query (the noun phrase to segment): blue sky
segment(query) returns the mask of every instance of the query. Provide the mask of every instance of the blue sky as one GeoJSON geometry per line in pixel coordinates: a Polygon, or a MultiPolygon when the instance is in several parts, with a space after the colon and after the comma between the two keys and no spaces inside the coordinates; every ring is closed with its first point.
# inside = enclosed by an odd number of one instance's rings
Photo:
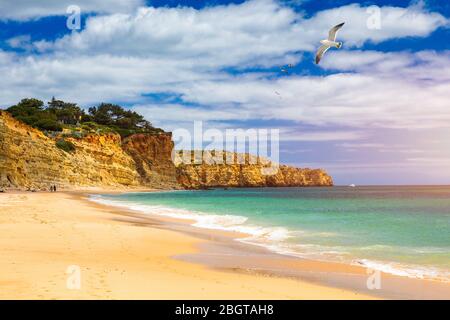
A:
{"type": "Polygon", "coordinates": [[[89,0],[0,2],[0,69],[3,76],[0,80],[0,107],[5,108],[26,97],[35,97],[47,101],[53,96],[88,107],[101,102],[115,102],[142,113],[156,125],[169,130],[192,127],[193,120],[203,121],[205,128],[275,128],[280,130],[280,162],[303,167],[321,167],[327,169],[338,184],[450,184],[450,174],[450,3],[445,1],[323,1],[303,0],[197,1],[89,0]],[[347,22],[338,37],[344,44],[342,49],[329,51],[319,66],[313,63],[315,51],[331,26],[342,21],[347,22]],[[66,27],[68,5],[78,5],[81,10],[82,29],[73,31],[66,27]],[[293,64],[288,74],[281,72],[280,67],[293,64]]]}

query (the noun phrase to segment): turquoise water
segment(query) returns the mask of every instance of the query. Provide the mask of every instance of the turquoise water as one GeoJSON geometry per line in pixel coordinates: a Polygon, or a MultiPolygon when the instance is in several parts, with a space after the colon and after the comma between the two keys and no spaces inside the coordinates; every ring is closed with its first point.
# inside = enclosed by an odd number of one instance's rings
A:
{"type": "Polygon", "coordinates": [[[242,241],[264,246],[276,252],[313,259],[337,261],[367,265],[369,267],[405,276],[428,277],[450,279],[450,187],[335,187],[331,188],[276,188],[240,189],[197,191],[177,191],[150,193],[136,193],[103,196],[94,200],[130,207],[145,212],[195,220],[198,227],[246,232],[249,236],[242,241]]]}

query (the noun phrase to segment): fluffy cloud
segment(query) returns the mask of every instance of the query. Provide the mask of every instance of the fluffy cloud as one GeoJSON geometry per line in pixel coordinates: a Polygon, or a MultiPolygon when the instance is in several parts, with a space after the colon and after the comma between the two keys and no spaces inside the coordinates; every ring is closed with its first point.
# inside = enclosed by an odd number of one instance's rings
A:
{"type": "MultiPolygon", "coordinates": [[[[243,77],[236,77],[231,81],[222,81],[200,80],[188,86],[181,86],[177,88],[185,102],[208,106],[212,105],[225,110],[232,105],[238,118],[276,119],[289,120],[316,125],[330,124],[357,127],[419,128],[448,127],[450,118],[448,107],[448,92],[450,92],[450,57],[445,54],[441,55],[431,52],[420,52],[411,56],[412,64],[403,66],[402,70],[395,68],[390,69],[385,67],[386,59],[380,59],[371,63],[371,68],[363,72],[338,73],[322,77],[293,76],[276,80],[258,79],[243,77]]],[[[399,53],[398,57],[393,53],[393,60],[402,60],[405,53],[399,53]]],[[[367,52],[369,56],[377,56],[383,54],[367,52]]]]}
{"type": "Polygon", "coordinates": [[[425,51],[413,53],[409,52],[395,52],[389,53],[373,51],[361,51],[353,50],[351,51],[339,51],[333,52],[323,61],[321,65],[324,69],[345,72],[355,72],[367,74],[374,74],[408,79],[425,80],[426,84],[432,82],[438,84],[450,80],[450,51],[443,51],[438,53],[434,51],[425,51]]]}
{"type": "Polygon", "coordinates": [[[65,15],[68,7],[72,5],[78,5],[83,13],[89,13],[93,12],[104,13],[128,12],[141,5],[144,5],[144,0],[110,0],[106,1],[102,0],[41,0],[37,1],[33,0],[13,0],[15,1],[2,0],[0,3],[0,20],[26,20],[39,18],[47,16],[61,15],[65,15]]]}
{"type": "MultiPolygon", "coordinates": [[[[267,0],[258,0],[236,5],[219,6],[197,10],[185,7],[175,8],[141,8],[134,14],[116,14],[89,18],[86,23],[86,28],[82,32],[70,34],[52,43],[41,41],[36,43],[37,48],[44,51],[62,51],[77,54],[105,54],[135,56],[150,58],[165,58],[173,60],[182,60],[184,64],[206,69],[228,66],[238,67],[242,64],[263,64],[270,59],[276,59],[298,50],[313,49],[312,43],[301,42],[301,28],[295,22],[297,15],[291,9],[280,7],[277,3],[267,0]]],[[[295,57],[291,57],[290,62],[296,62],[295,57]]]]}
{"type": "MultiPolygon", "coordinates": [[[[425,127],[448,126],[449,54],[426,51],[415,53],[385,53],[373,51],[330,51],[322,66],[337,73],[322,77],[296,76],[273,78],[271,73],[248,73],[245,68],[257,65],[272,67],[276,64],[297,61],[301,56],[301,52],[315,50],[318,40],[325,36],[330,24],[344,20],[348,22],[340,34],[349,43],[374,42],[405,36],[423,36],[448,22],[445,18],[416,6],[407,8],[381,7],[381,29],[367,31],[365,25],[368,15],[364,7],[353,5],[323,11],[310,18],[305,18],[292,10],[270,0],[253,0],[242,4],[210,7],[199,10],[188,8],[141,8],[134,12],[90,17],[83,31],[71,34],[52,42],[39,41],[34,45],[45,53],[25,56],[0,51],[0,85],[4,90],[0,97],[1,105],[12,104],[22,97],[31,96],[46,99],[54,95],[60,98],[79,102],[84,105],[101,101],[131,102],[143,105],[147,94],[166,94],[177,98],[176,105],[170,100],[145,107],[152,111],[151,119],[199,118],[211,121],[250,120],[286,120],[319,126],[329,124],[353,127],[425,127]],[[239,75],[225,71],[226,66],[241,70],[239,75]]],[[[10,46],[29,45],[25,38],[10,39],[10,46]]]]}
{"type": "MultiPolygon", "coordinates": [[[[448,107],[450,87],[450,52],[423,51],[419,52],[384,52],[361,50],[330,50],[320,66],[324,70],[323,76],[311,76],[308,72],[281,77],[272,71],[280,65],[297,62],[314,52],[320,39],[326,38],[329,26],[346,20],[346,25],[338,37],[345,42],[344,49],[405,37],[425,37],[440,27],[448,27],[448,20],[440,14],[431,12],[420,6],[404,8],[385,6],[380,11],[380,29],[366,27],[372,12],[357,4],[322,11],[309,18],[272,0],[253,0],[238,5],[214,6],[198,10],[183,7],[165,8],[137,7],[143,3],[139,0],[131,1],[91,1],[77,0],[83,12],[97,12],[103,14],[88,18],[85,29],[65,36],[52,42],[45,39],[32,43],[36,36],[23,35],[7,40],[8,47],[26,49],[17,53],[0,50],[0,106],[6,107],[25,97],[35,97],[45,100],[53,96],[86,106],[103,101],[128,103],[154,123],[169,130],[190,125],[195,120],[205,121],[205,127],[268,126],[281,128],[282,144],[291,151],[318,143],[331,149],[310,148],[336,164],[343,151],[350,159],[343,168],[334,168],[330,161],[324,164],[333,174],[344,172],[342,178],[360,167],[362,171],[373,170],[375,180],[379,179],[381,167],[396,173],[406,163],[416,167],[425,158],[411,157],[414,153],[446,159],[449,141],[429,142],[436,137],[448,137],[450,129],[450,111],[448,107]],[[406,136],[400,149],[393,140],[400,132],[406,136]],[[394,151],[397,162],[391,163],[394,151]]],[[[38,7],[33,1],[0,2],[0,19],[26,19],[65,14],[67,5],[77,3],[62,1],[40,1],[38,7]]],[[[305,165],[305,153],[298,164],[298,157],[293,157],[294,164],[305,165]]],[[[311,166],[321,166],[319,155],[311,166]]],[[[442,179],[442,170],[435,169],[438,178],[442,179]]]]}
{"type": "Polygon", "coordinates": [[[300,51],[314,51],[317,47],[319,39],[326,38],[331,25],[344,21],[348,22],[339,35],[350,45],[361,45],[367,41],[378,42],[401,37],[416,36],[425,36],[448,23],[447,19],[438,13],[430,13],[419,7],[404,8],[385,6],[380,9],[381,29],[369,29],[366,24],[371,15],[367,13],[367,8],[356,4],[322,11],[311,18],[307,19],[290,8],[284,7],[272,0],[252,0],[242,4],[210,7],[199,10],[185,7],[169,8],[142,7],[134,13],[91,17],[87,20],[85,30],[79,33],[72,33],[54,42],[39,41],[34,44],[40,51],[61,51],[79,54],[109,54],[157,58],[169,57],[197,67],[212,68],[231,66],[238,67],[258,65],[273,66],[274,61],[285,63],[297,62],[300,51]]]}
{"type": "Polygon", "coordinates": [[[22,97],[34,97],[47,99],[53,95],[83,104],[96,103],[100,101],[138,101],[142,94],[148,92],[158,92],[170,88],[172,83],[188,83],[206,79],[213,77],[207,73],[194,72],[191,68],[184,68],[178,64],[167,60],[149,59],[134,57],[125,57],[106,55],[84,56],[69,56],[64,54],[41,57],[30,56],[25,58],[19,55],[0,51],[0,70],[1,104],[6,105],[16,102],[22,97]]]}
{"type": "Polygon", "coordinates": [[[346,45],[361,46],[367,41],[377,43],[395,38],[410,37],[414,36],[425,37],[438,28],[444,26],[448,26],[449,20],[440,14],[426,11],[423,6],[415,5],[406,8],[387,6],[379,7],[375,6],[367,7],[363,7],[358,4],[352,4],[346,6],[325,10],[318,13],[312,18],[305,21],[304,24],[305,29],[312,33],[321,33],[323,38],[328,37],[324,31],[331,25],[337,24],[344,21],[346,22],[345,28],[339,33],[339,37],[343,40],[347,42],[346,45]]]}
{"type": "Polygon", "coordinates": [[[6,41],[8,45],[12,48],[16,49],[18,48],[22,49],[29,50],[33,49],[33,46],[31,42],[31,36],[29,35],[21,35],[9,39],[6,41]]]}
{"type": "MultiPolygon", "coordinates": [[[[292,76],[274,80],[267,79],[264,74],[236,76],[218,73],[198,73],[194,68],[180,66],[177,62],[142,58],[119,57],[107,55],[71,57],[63,56],[40,59],[30,57],[25,59],[0,51],[0,86],[5,89],[0,96],[4,105],[12,104],[22,97],[31,96],[46,99],[54,95],[60,98],[87,104],[102,101],[122,101],[137,102],[145,100],[141,93],[169,94],[176,97],[181,104],[164,103],[160,101],[156,104],[138,107],[140,112],[149,109],[149,118],[159,120],[179,120],[194,119],[208,121],[253,120],[285,120],[316,125],[340,125],[353,127],[424,128],[449,126],[448,93],[450,89],[450,79],[449,74],[450,60],[448,56],[431,52],[420,52],[410,57],[415,63],[399,69],[385,68],[386,58],[370,62],[371,68],[367,70],[356,63],[350,63],[352,68],[361,71],[333,74],[324,77],[304,76],[292,76]],[[425,67],[416,61],[424,61],[425,67]]],[[[403,59],[404,53],[398,53],[399,57],[389,53],[393,60],[403,59]]],[[[384,54],[367,52],[370,57],[384,54]]]]}

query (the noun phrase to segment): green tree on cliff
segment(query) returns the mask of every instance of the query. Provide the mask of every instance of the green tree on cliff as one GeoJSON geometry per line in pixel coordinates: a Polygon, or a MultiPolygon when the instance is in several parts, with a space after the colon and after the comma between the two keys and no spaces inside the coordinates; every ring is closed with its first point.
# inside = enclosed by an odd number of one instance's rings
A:
{"type": "Polygon", "coordinates": [[[88,113],[83,110],[75,103],[71,103],[58,100],[53,97],[46,108],[42,101],[34,98],[21,100],[18,104],[10,107],[6,110],[15,118],[41,130],[56,131],[61,131],[64,126],[70,128],[79,123],[83,123],[83,126],[95,131],[115,131],[124,137],[136,133],[152,133],[163,132],[163,130],[158,128],[154,128],[150,122],[145,120],[143,116],[131,110],[127,110],[120,106],[115,104],[103,103],[97,106],[89,108],[88,113]]]}
{"type": "Polygon", "coordinates": [[[74,103],[65,102],[61,100],[56,100],[54,96],[51,101],[48,102],[48,106],[47,110],[51,113],[55,115],[58,121],[59,121],[63,124],[70,124],[74,125],[81,121],[84,114],[85,114],[83,110],[74,103]]]}
{"type": "Polygon", "coordinates": [[[143,116],[133,111],[126,110],[122,107],[118,105],[106,103],[103,103],[96,107],[89,108],[89,113],[92,117],[93,121],[99,124],[112,126],[116,126],[123,129],[134,129],[138,128],[147,129],[152,129],[153,127],[149,121],[145,120],[143,116]]]}
{"type": "Polygon", "coordinates": [[[98,106],[89,108],[89,115],[94,123],[106,126],[117,132],[124,137],[136,133],[150,133],[163,132],[163,130],[158,128],[154,128],[149,121],[145,120],[143,116],[133,111],[124,109],[124,108],[118,105],[106,103],[103,103],[98,106]]]}
{"type": "Polygon", "coordinates": [[[23,99],[16,105],[10,107],[7,110],[13,117],[33,127],[43,130],[57,131],[61,131],[62,127],[60,123],[58,123],[56,115],[50,112],[44,108],[44,103],[40,100],[32,98],[30,99],[23,99]]]}

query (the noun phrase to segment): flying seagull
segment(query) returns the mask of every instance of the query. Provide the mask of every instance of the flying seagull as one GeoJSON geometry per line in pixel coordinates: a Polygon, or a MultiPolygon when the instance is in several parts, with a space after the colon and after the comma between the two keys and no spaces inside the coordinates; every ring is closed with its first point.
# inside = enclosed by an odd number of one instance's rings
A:
{"type": "Polygon", "coordinates": [[[342,42],[336,42],[336,40],[337,32],[342,28],[345,23],[345,22],[342,23],[337,25],[330,29],[328,39],[324,40],[321,40],[322,46],[317,50],[315,61],[318,65],[322,58],[325,53],[330,47],[341,48],[343,44],[342,42]]]}
{"type": "Polygon", "coordinates": [[[292,64],[288,64],[288,65],[280,67],[280,71],[283,73],[289,74],[289,70],[287,69],[293,68],[293,65],[292,64]]]}

